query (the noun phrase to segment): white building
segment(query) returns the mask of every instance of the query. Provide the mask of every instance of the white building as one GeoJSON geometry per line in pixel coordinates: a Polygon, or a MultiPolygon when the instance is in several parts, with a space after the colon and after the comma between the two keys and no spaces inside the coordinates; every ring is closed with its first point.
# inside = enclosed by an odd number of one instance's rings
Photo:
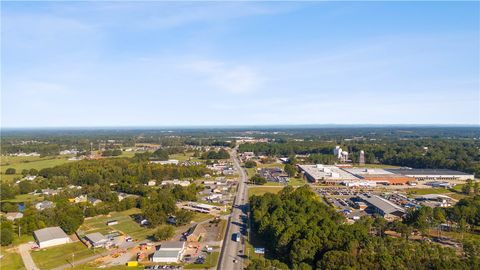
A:
{"type": "Polygon", "coordinates": [[[15,221],[13,220],[19,219],[23,217],[23,213],[17,212],[10,212],[6,214],[5,215],[6,219],[10,221],[15,221]]]}
{"type": "Polygon", "coordinates": [[[185,187],[189,186],[191,184],[190,181],[181,181],[177,179],[173,179],[175,180],[166,180],[162,181],[161,185],[163,186],[164,185],[179,185],[185,187]]]}
{"type": "Polygon", "coordinates": [[[152,262],[167,263],[176,263],[180,261],[185,250],[185,242],[179,241],[174,241],[172,242],[168,242],[162,243],[159,249],[153,254],[152,258],[152,262]]]}
{"type": "Polygon", "coordinates": [[[68,236],[60,227],[48,227],[43,229],[37,230],[33,232],[33,235],[37,243],[40,248],[44,248],[59,245],[65,244],[71,242],[70,238],[68,236]]]}

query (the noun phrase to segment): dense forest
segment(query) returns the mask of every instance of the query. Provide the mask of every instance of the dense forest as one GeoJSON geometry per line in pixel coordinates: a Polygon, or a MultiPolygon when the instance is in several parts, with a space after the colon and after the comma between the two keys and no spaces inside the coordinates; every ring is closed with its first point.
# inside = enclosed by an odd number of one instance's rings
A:
{"type": "MultiPolygon", "coordinates": [[[[387,226],[382,218],[363,218],[352,225],[343,224],[343,217],[328,206],[324,204],[308,186],[295,189],[287,187],[278,194],[268,193],[262,196],[254,196],[250,199],[253,223],[256,238],[260,238],[265,244],[267,261],[255,261],[246,269],[250,270],[257,269],[365,269],[480,269],[480,259],[479,255],[480,243],[472,241],[464,243],[464,252],[463,256],[458,256],[453,248],[446,248],[434,243],[409,241],[407,233],[407,238],[394,238],[382,234],[387,226]]],[[[423,220],[417,215],[411,217],[410,222],[419,222],[423,220]]],[[[478,205],[474,209],[480,213],[478,205]]],[[[400,223],[409,228],[409,224],[400,223]]],[[[399,226],[397,223],[391,226],[399,226]]],[[[480,197],[475,200],[480,201],[480,197]]]]}
{"type": "Polygon", "coordinates": [[[480,174],[480,141],[472,140],[425,139],[412,140],[350,141],[342,141],[342,143],[322,141],[289,141],[281,143],[266,143],[244,144],[240,145],[239,150],[242,152],[250,151],[254,152],[258,155],[279,156],[291,156],[297,154],[305,155],[310,153],[309,160],[312,163],[319,163],[332,164],[336,161],[333,156],[333,150],[336,145],[339,145],[350,153],[349,157],[354,163],[358,162],[358,158],[360,150],[365,150],[365,155],[366,163],[377,163],[402,166],[406,166],[416,168],[439,168],[459,170],[470,173],[474,173],[478,178],[480,174]]]}

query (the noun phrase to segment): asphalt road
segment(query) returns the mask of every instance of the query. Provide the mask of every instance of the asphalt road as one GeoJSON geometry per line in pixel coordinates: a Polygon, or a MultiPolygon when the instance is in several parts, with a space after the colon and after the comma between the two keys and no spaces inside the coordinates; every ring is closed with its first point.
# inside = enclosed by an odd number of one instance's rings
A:
{"type": "Polygon", "coordinates": [[[247,236],[247,221],[248,199],[248,190],[246,182],[248,181],[246,172],[240,165],[237,154],[235,149],[232,153],[232,157],[234,165],[239,172],[240,176],[235,202],[230,218],[230,224],[227,230],[223,245],[219,263],[216,270],[239,270],[243,269],[243,256],[245,249],[244,241],[247,236]],[[232,235],[239,232],[243,235],[240,242],[233,241],[232,235]],[[234,260],[238,261],[235,264],[234,260]]]}

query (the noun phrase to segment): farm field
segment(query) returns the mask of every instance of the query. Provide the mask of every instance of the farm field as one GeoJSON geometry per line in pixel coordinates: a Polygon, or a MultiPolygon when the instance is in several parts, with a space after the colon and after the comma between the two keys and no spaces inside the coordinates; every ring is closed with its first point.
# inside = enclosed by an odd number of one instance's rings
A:
{"type": "Polygon", "coordinates": [[[8,250],[2,247],[0,250],[0,252],[3,256],[0,260],[0,268],[3,269],[21,270],[26,269],[23,264],[23,262],[19,253],[17,253],[12,250],[8,250]]]}
{"type": "Polygon", "coordinates": [[[88,249],[83,243],[79,242],[74,242],[37,251],[31,252],[32,257],[37,266],[41,269],[51,269],[61,265],[72,263],[72,258],[78,260],[92,256],[95,254],[92,250],[88,249]]]}

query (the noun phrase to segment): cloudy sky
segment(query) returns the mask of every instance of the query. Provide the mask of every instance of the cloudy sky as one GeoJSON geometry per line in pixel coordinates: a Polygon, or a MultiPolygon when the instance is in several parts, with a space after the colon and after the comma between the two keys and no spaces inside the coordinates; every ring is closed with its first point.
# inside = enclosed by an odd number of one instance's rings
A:
{"type": "Polygon", "coordinates": [[[222,125],[277,124],[480,124],[480,52],[479,2],[450,3],[446,2],[382,2],[346,3],[338,2],[294,3],[238,3],[82,2],[2,2],[1,31],[1,118],[3,127],[222,125]]]}

